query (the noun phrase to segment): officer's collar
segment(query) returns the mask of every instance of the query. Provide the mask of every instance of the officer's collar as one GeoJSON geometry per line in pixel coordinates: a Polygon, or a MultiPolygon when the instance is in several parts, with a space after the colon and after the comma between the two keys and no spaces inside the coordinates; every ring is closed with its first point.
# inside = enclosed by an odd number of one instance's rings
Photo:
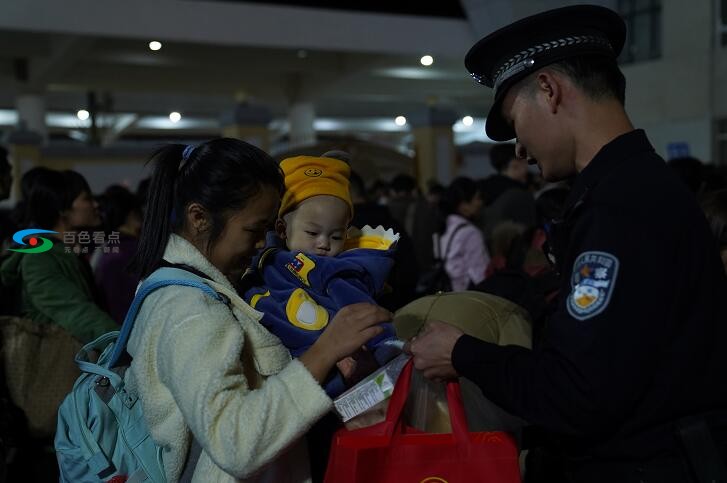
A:
{"type": "Polygon", "coordinates": [[[635,154],[643,152],[654,152],[653,148],[642,129],[637,129],[619,136],[602,147],[590,162],[576,177],[573,187],[565,205],[564,214],[566,219],[579,203],[583,203],[588,193],[593,191],[598,182],[617,166],[635,154]]]}

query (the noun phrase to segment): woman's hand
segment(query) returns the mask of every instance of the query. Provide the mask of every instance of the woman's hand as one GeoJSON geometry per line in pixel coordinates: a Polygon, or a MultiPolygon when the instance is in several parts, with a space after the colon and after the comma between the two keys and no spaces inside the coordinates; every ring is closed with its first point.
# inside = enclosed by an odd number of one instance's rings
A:
{"type": "Polygon", "coordinates": [[[359,303],[347,306],[339,310],[317,341],[299,359],[319,382],[323,381],[333,366],[339,361],[351,355],[355,352],[370,339],[380,334],[384,329],[377,325],[392,319],[392,314],[387,310],[375,305],[366,303],[359,303]]]}

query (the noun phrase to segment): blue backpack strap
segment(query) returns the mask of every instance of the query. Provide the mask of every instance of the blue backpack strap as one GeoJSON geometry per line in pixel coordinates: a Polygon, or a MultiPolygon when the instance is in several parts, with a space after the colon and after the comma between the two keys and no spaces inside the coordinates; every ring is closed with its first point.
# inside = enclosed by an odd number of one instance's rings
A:
{"type": "Polygon", "coordinates": [[[77,365],[82,372],[99,375],[108,378],[114,388],[118,390],[121,385],[121,379],[119,375],[104,366],[103,361],[103,355],[96,364],[90,361],[89,355],[93,350],[103,354],[104,349],[110,344],[117,340],[119,336],[119,331],[114,331],[105,334],[93,341],[83,346],[74,358],[77,365]]]}
{"type": "Polygon", "coordinates": [[[114,367],[125,350],[137,315],[146,296],[159,288],[172,285],[194,287],[200,289],[209,296],[223,303],[227,303],[226,297],[216,291],[206,283],[203,278],[183,269],[164,267],[155,271],[143,281],[134,298],[123,323],[120,333],[106,367],[114,367]]]}

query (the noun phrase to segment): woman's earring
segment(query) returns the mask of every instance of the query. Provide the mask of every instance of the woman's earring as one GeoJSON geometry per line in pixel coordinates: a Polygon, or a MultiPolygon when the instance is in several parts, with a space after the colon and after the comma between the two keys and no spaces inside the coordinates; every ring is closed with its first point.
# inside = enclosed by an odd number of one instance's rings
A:
{"type": "Polygon", "coordinates": [[[196,226],[195,230],[196,228],[197,235],[199,235],[203,233],[208,230],[207,229],[206,222],[204,221],[200,221],[196,226]]]}

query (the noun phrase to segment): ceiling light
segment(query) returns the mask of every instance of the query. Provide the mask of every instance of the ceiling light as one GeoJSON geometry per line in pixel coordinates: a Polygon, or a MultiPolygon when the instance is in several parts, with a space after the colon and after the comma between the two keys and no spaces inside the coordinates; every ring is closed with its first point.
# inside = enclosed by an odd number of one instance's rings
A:
{"type": "Polygon", "coordinates": [[[405,125],[407,121],[405,117],[400,115],[401,116],[397,116],[394,121],[396,125],[400,126],[404,126],[405,125]]]}
{"type": "Polygon", "coordinates": [[[169,119],[172,123],[176,123],[180,121],[182,117],[180,113],[175,111],[176,112],[171,112],[169,115],[169,119]]]}
{"type": "Polygon", "coordinates": [[[473,117],[469,116],[466,116],[462,118],[462,121],[463,125],[468,126],[472,126],[472,125],[474,121],[473,117]]]}
{"type": "Polygon", "coordinates": [[[432,56],[430,55],[425,55],[421,57],[420,61],[423,66],[430,66],[433,64],[434,60],[432,56]]]}
{"type": "Polygon", "coordinates": [[[77,118],[82,121],[83,121],[87,120],[90,116],[90,113],[86,110],[82,109],[78,111],[77,112],[77,118]]]}
{"type": "Polygon", "coordinates": [[[148,45],[150,50],[155,51],[157,51],[161,49],[162,47],[162,43],[158,41],[150,41],[148,45]]]}

